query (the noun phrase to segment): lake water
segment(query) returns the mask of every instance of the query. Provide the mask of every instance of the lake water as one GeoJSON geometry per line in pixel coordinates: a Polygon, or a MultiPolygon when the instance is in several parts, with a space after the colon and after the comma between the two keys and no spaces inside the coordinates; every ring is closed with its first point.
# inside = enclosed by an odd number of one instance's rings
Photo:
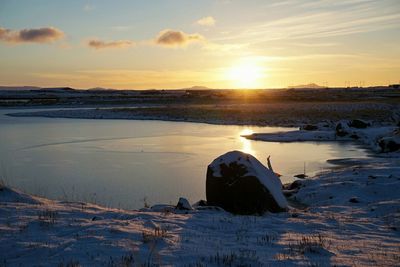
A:
{"type": "Polygon", "coordinates": [[[145,198],[148,204],[163,203],[175,204],[181,195],[193,202],[205,198],[206,166],[216,157],[231,150],[240,150],[252,154],[265,164],[267,155],[271,155],[273,169],[282,174],[283,182],[291,181],[294,174],[303,173],[304,164],[309,175],[329,167],[326,159],[354,157],[367,157],[367,151],[349,143],[303,143],[299,142],[287,143],[252,141],[240,137],[242,133],[257,132],[270,132],[286,130],[291,128],[232,126],[213,125],[197,123],[153,121],[29,118],[7,117],[5,113],[16,112],[18,110],[0,110],[0,176],[7,184],[31,193],[42,195],[54,199],[88,201],[108,206],[126,208],[143,208],[145,198]]]}

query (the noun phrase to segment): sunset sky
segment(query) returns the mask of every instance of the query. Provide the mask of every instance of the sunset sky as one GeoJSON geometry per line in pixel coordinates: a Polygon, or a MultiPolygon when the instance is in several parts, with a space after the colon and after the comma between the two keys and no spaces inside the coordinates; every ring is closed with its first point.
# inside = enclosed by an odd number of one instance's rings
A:
{"type": "Polygon", "coordinates": [[[103,87],[107,88],[136,89],[156,88],[163,89],[202,86],[213,88],[274,88],[292,85],[314,83],[331,86],[357,85],[385,85],[389,83],[398,83],[400,79],[400,0],[324,0],[308,1],[304,0],[256,1],[215,0],[103,1],[64,1],[44,0],[28,1],[0,0],[0,85],[69,86],[77,88],[103,87]]]}

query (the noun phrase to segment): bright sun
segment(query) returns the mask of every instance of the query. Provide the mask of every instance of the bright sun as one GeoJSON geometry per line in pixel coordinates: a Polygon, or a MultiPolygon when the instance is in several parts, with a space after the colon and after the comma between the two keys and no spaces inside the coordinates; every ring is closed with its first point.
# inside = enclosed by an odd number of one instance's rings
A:
{"type": "Polygon", "coordinates": [[[263,86],[261,80],[264,75],[264,69],[255,62],[251,61],[244,61],[228,69],[225,75],[228,80],[232,82],[233,86],[237,88],[249,89],[262,88],[263,86]]]}

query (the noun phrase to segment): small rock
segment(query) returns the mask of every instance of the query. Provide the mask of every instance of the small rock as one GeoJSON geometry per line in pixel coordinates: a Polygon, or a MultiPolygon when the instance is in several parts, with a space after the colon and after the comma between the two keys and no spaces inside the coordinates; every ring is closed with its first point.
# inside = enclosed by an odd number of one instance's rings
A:
{"type": "Polygon", "coordinates": [[[290,184],[286,184],[284,187],[285,189],[290,190],[298,189],[304,186],[304,185],[301,180],[295,180],[294,182],[290,184]]]}
{"type": "Polygon", "coordinates": [[[191,210],[193,209],[189,202],[186,198],[181,197],[181,199],[180,197],[177,206],[176,204],[176,209],[181,210],[191,210]]]}
{"type": "Polygon", "coordinates": [[[348,124],[348,126],[349,126],[353,128],[363,129],[368,127],[372,125],[371,124],[365,121],[358,119],[353,119],[355,120],[351,120],[348,124]]]}
{"type": "Polygon", "coordinates": [[[359,135],[353,134],[349,136],[351,137],[350,138],[357,140],[361,137],[357,136],[359,135]]]}
{"type": "Polygon", "coordinates": [[[314,131],[318,130],[318,126],[309,124],[305,125],[300,129],[307,131],[314,131]]]}
{"type": "Polygon", "coordinates": [[[207,201],[205,200],[201,200],[197,202],[192,206],[199,207],[203,207],[208,206],[207,203],[207,201]]]}
{"type": "Polygon", "coordinates": [[[301,179],[305,179],[309,176],[305,174],[296,174],[298,175],[294,175],[294,177],[301,179]]]}
{"type": "Polygon", "coordinates": [[[349,199],[349,202],[354,203],[359,203],[360,202],[357,197],[353,197],[349,199]]]}
{"type": "Polygon", "coordinates": [[[343,122],[339,122],[336,126],[335,130],[336,132],[336,136],[343,137],[349,134],[348,128],[346,124],[343,122]]]}

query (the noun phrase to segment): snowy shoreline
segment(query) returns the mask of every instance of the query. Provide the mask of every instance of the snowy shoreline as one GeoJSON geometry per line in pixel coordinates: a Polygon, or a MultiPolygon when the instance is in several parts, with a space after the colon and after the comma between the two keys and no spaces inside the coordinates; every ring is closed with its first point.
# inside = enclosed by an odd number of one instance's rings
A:
{"type": "MultiPolygon", "coordinates": [[[[345,266],[396,266],[400,261],[400,195],[400,158],[398,152],[378,154],[369,158],[332,160],[334,167],[308,179],[300,180],[284,188],[292,207],[286,213],[267,213],[262,216],[236,216],[219,209],[194,206],[195,210],[181,211],[170,205],[157,205],[139,210],[112,209],[88,203],[55,201],[33,196],[5,186],[0,186],[0,266],[36,265],[45,266],[160,266],[235,266],[239,265],[262,266],[326,266],[334,265],[345,266]]],[[[295,141],[354,141],[356,135],[357,142],[370,148],[373,153],[378,151],[377,141],[390,135],[398,127],[388,124],[362,129],[345,129],[351,132],[341,138],[336,136],[332,125],[311,131],[302,129],[292,132],[267,134],[257,133],[246,137],[254,140],[288,142],[295,141]]],[[[12,114],[18,116],[39,116],[61,117],[53,111],[43,111],[48,113],[37,112],[12,114]]],[[[82,117],[82,109],[75,114],[82,117]]],[[[89,110],[86,118],[93,118],[89,110]]]]}
{"type": "Polygon", "coordinates": [[[211,266],[221,266],[225,260],[233,265],[248,264],[253,266],[332,265],[394,266],[399,263],[400,235],[400,201],[398,193],[400,186],[400,163],[398,158],[371,158],[367,159],[337,161],[338,167],[301,182],[301,186],[291,199],[307,205],[305,209],[292,208],[287,212],[274,214],[268,213],[263,216],[236,216],[223,211],[201,208],[190,211],[175,210],[173,206],[161,205],[136,211],[105,208],[89,203],[54,201],[29,195],[7,187],[0,188],[0,261],[4,266],[27,265],[51,266],[62,264],[74,263],[78,266],[127,266],[135,264],[193,266],[200,264],[211,266]]]}

